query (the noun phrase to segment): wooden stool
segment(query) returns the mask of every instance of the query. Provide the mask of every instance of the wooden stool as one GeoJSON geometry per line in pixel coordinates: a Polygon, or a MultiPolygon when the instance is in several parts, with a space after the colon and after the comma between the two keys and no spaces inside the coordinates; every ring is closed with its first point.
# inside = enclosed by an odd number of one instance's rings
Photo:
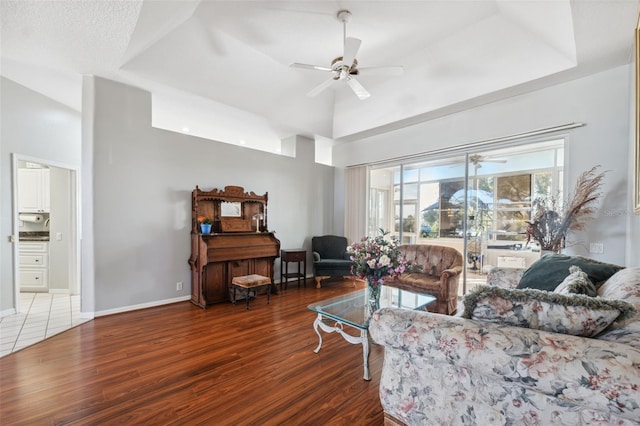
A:
{"type": "Polygon", "coordinates": [[[264,286],[267,286],[267,303],[270,303],[271,282],[270,278],[255,274],[235,277],[232,280],[232,293],[233,303],[235,306],[236,298],[236,288],[240,288],[244,292],[246,303],[246,309],[249,310],[249,293],[253,290],[255,296],[257,299],[257,289],[264,286]]]}

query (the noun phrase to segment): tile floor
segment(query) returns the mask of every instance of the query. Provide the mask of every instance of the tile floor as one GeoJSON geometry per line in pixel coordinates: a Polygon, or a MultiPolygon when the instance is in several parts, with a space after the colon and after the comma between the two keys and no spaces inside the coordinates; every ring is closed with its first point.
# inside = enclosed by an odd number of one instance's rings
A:
{"type": "Polygon", "coordinates": [[[4,356],[45,339],[75,326],[91,320],[80,317],[80,295],[39,293],[20,293],[20,313],[0,318],[0,357],[4,356]]]}

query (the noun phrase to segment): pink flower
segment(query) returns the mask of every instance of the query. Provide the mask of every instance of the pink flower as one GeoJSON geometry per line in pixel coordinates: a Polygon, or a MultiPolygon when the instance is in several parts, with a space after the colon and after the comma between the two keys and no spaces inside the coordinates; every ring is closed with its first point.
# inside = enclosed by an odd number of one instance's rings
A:
{"type": "Polygon", "coordinates": [[[412,410],[414,406],[414,402],[413,398],[406,398],[406,399],[399,403],[399,407],[403,412],[407,413],[412,410]]]}
{"type": "Polygon", "coordinates": [[[521,363],[529,369],[529,374],[533,377],[541,377],[546,375],[555,373],[557,369],[554,365],[553,359],[546,351],[543,351],[533,354],[528,358],[524,358],[521,363]]]}
{"type": "Polygon", "coordinates": [[[525,413],[522,418],[522,424],[526,425],[527,426],[531,426],[538,425],[539,423],[539,415],[534,411],[530,411],[526,413],[525,413]]]}
{"type": "Polygon", "coordinates": [[[487,336],[472,330],[467,330],[469,331],[465,331],[465,346],[473,351],[481,351],[485,348],[485,344],[489,339],[487,336]]]}

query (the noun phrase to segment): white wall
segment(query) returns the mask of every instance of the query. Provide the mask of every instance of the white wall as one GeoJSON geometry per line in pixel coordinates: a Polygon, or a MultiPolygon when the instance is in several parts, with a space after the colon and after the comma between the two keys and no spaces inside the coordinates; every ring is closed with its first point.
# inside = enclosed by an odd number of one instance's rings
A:
{"type": "MultiPolygon", "coordinates": [[[[629,140],[628,171],[629,181],[628,185],[629,199],[629,209],[624,211],[620,219],[626,218],[628,228],[627,235],[627,260],[626,264],[629,266],[640,266],[640,215],[634,214],[633,209],[635,201],[634,197],[636,172],[634,161],[637,157],[640,162],[640,153],[635,153],[635,148],[636,128],[633,124],[635,119],[640,115],[640,111],[636,111],[636,100],[635,96],[630,96],[629,101],[629,140]]],[[[628,79],[631,87],[630,93],[634,93],[637,89],[635,80],[634,67],[629,67],[628,79]]]]}
{"type": "Polygon", "coordinates": [[[72,293],[76,291],[72,282],[70,251],[74,245],[75,233],[72,227],[72,195],[70,191],[71,172],[65,168],[50,167],[51,219],[49,227],[50,231],[49,254],[49,289],[54,290],[60,290],[72,293]]]}
{"type": "MultiPolygon", "coordinates": [[[[258,193],[269,191],[269,224],[284,248],[309,247],[311,236],[323,233],[342,233],[344,203],[342,190],[344,171],[313,163],[313,142],[301,137],[297,139],[297,158],[283,157],[151,128],[149,94],[111,81],[86,77],[83,105],[82,154],[83,216],[83,310],[102,312],[189,295],[188,255],[189,251],[190,191],[197,185],[204,189],[236,184],[258,193]],[[175,292],[175,281],[185,282],[183,293],[175,292]]],[[[598,163],[608,170],[603,201],[596,221],[591,223],[586,239],[605,243],[605,253],[596,258],[629,265],[640,263],[640,217],[631,213],[632,170],[624,165],[632,153],[633,133],[630,125],[631,66],[626,66],[557,86],[480,107],[359,142],[344,143],[334,147],[333,163],[340,167],[417,153],[574,121],[586,122],[587,126],[572,131],[567,163],[570,184],[585,169],[598,163]],[[630,219],[622,221],[617,212],[630,219]]],[[[0,313],[13,306],[13,279],[11,249],[11,152],[61,163],[80,166],[80,118],[78,113],[6,79],[0,78],[1,101],[0,130],[0,313]]]]}
{"type": "MultiPolygon", "coordinates": [[[[236,184],[256,193],[269,193],[268,222],[270,230],[275,231],[282,248],[310,247],[311,236],[334,232],[333,204],[326,201],[334,198],[334,172],[332,167],[314,164],[314,142],[298,136],[295,158],[276,155],[162,130],[151,127],[151,98],[149,93],[105,79],[85,77],[85,91],[93,91],[92,95],[85,93],[85,114],[91,111],[91,128],[83,136],[83,150],[94,153],[90,158],[83,158],[84,174],[92,174],[92,188],[83,187],[83,224],[93,223],[93,235],[86,234],[82,252],[93,250],[94,276],[95,296],[96,315],[156,302],[190,295],[190,271],[187,263],[190,251],[191,193],[196,185],[205,190],[236,184]],[[184,281],[184,291],[176,292],[177,281],[184,281]]],[[[276,277],[279,277],[279,262],[276,262],[276,277]]],[[[83,261],[83,278],[86,265],[83,261]]]]}
{"type": "Polygon", "coordinates": [[[570,141],[565,158],[566,182],[572,189],[579,174],[598,164],[607,172],[603,187],[603,196],[595,220],[588,225],[586,235],[571,236],[583,244],[569,248],[568,253],[586,255],[604,261],[620,264],[628,264],[630,257],[626,255],[627,239],[640,240],[637,223],[632,229],[619,217],[631,215],[628,190],[629,172],[627,165],[631,146],[629,142],[630,65],[617,68],[576,80],[454,114],[407,128],[355,142],[339,144],[334,147],[333,164],[339,166],[367,163],[395,157],[425,152],[574,122],[584,122],[586,126],[572,130],[568,134],[570,141]],[[604,243],[603,255],[590,254],[585,249],[590,241],[604,243]]]}
{"type": "Polygon", "coordinates": [[[4,77],[0,77],[0,217],[0,314],[14,308],[13,249],[8,237],[12,234],[13,213],[12,198],[12,154],[16,153],[27,157],[46,159],[56,163],[79,167],[80,163],[80,134],[81,122],[79,113],[48,98],[34,92],[4,77]]]}

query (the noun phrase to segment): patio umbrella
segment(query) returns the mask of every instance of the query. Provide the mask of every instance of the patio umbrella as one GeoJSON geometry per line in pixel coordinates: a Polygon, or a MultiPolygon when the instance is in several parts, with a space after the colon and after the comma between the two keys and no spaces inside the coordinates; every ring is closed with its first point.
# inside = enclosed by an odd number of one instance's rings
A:
{"type": "Polygon", "coordinates": [[[437,201],[420,211],[422,213],[433,210],[439,210],[440,208],[440,203],[441,202],[437,201]]]}
{"type": "MultiPolygon", "coordinates": [[[[469,204],[475,204],[477,200],[482,207],[486,207],[493,204],[493,194],[487,191],[483,190],[470,189],[466,191],[468,195],[468,200],[469,204]]],[[[464,205],[465,190],[462,189],[457,191],[450,197],[449,202],[453,204],[464,205]]]]}

